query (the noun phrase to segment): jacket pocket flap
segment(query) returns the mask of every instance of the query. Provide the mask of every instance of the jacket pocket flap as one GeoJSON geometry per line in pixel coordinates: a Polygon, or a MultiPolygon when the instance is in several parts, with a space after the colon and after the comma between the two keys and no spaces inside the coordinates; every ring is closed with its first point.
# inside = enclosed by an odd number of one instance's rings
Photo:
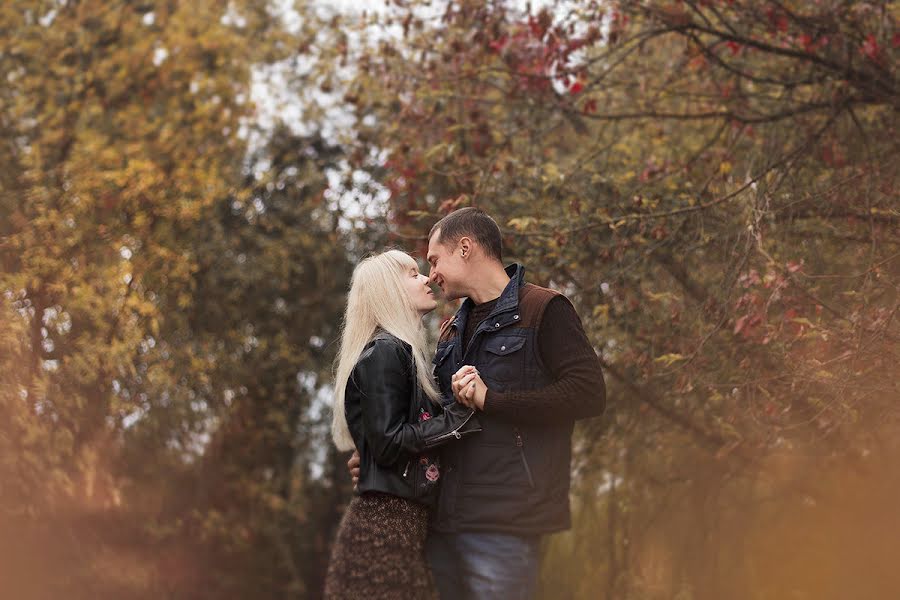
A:
{"type": "Polygon", "coordinates": [[[490,339],[485,344],[485,350],[493,354],[503,356],[521,349],[525,342],[525,337],[516,337],[502,336],[490,339]]]}

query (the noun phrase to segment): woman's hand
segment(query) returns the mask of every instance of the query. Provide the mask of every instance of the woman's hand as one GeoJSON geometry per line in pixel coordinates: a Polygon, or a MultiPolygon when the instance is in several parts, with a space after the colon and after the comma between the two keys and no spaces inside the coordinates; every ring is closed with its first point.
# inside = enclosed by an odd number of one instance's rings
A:
{"type": "Polygon", "coordinates": [[[451,385],[456,401],[468,407],[483,410],[487,389],[477,370],[474,366],[466,365],[461,368],[452,376],[451,385]]]}
{"type": "Polygon", "coordinates": [[[358,484],[359,477],[360,473],[360,456],[357,450],[354,450],[352,455],[347,463],[348,470],[351,476],[354,487],[358,484]]]}
{"type": "Polygon", "coordinates": [[[461,396],[462,384],[462,378],[472,373],[478,373],[474,366],[469,365],[465,365],[458,370],[451,378],[451,387],[454,398],[457,402],[467,405],[465,396],[461,396]]]}

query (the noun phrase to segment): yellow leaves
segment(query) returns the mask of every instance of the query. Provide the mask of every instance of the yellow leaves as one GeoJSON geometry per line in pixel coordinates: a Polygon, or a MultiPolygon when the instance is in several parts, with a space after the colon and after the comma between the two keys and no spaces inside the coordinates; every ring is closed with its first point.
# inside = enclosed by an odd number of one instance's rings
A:
{"type": "Polygon", "coordinates": [[[687,359],[686,357],[680,354],[676,353],[668,353],[655,358],[654,362],[663,364],[664,366],[668,367],[676,362],[687,359]]]}
{"type": "Polygon", "coordinates": [[[732,164],[728,161],[723,161],[719,166],[719,172],[721,175],[725,175],[729,174],[732,170],[732,164]]]}
{"type": "MultiPolygon", "coordinates": [[[[448,150],[449,146],[446,142],[441,142],[434,146],[429,149],[424,155],[425,161],[430,160],[443,150],[448,150]]],[[[447,154],[449,156],[449,150],[447,154]]]]}
{"type": "Polygon", "coordinates": [[[877,207],[872,207],[868,210],[870,214],[878,216],[880,215],[885,216],[897,216],[897,210],[886,209],[877,207]]]}
{"type": "Polygon", "coordinates": [[[450,158],[456,149],[456,144],[452,143],[442,142],[435,145],[428,149],[424,156],[426,161],[437,157],[442,151],[444,158],[450,158]]]}
{"type": "Polygon", "coordinates": [[[187,293],[183,292],[178,294],[177,299],[177,306],[182,309],[186,308],[191,305],[192,300],[191,296],[187,293]]]}
{"type": "Polygon", "coordinates": [[[797,317],[790,320],[793,322],[799,324],[804,325],[810,328],[815,328],[815,325],[808,319],[804,317],[797,317]]]}
{"type": "Polygon", "coordinates": [[[511,219],[507,222],[507,226],[511,227],[520,232],[524,231],[530,228],[534,224],[538,223],[538,219],[533,217],[529,217],[519,217],[511,219]]]}
{"type": "Polygon", "coordinates": [[[201,216],[202,210],[206,204],[215,200],[211,196],[204,199],[188,198],[183,199],[178,205],[177,218],[183,221],[195,221],[201,216]]]}
{"type": "Polygon", "coordinates": [[[147,214],[143,211],[137,211],[132,218],[132,227],[139,231],[145,228],[149,222],[147,214]]]}
{"type": "Polygon", "coordinates": [[[131,309],[138,314],[145,317],[152,317],[158,313],[158,308],[156,304],[145,299],[134,296],[133,295],[128,304],[131,309]]]}
{"type": "Polygon", "coordinates": [[[651,291],[647,291],[646,294],[651,300],[656,301],[673,301],[677,299],[675,295],[670,292],[666,292],[656,293],[651,291]]]}
{"type": "Polygon", "coordinates": [[[605,207],[599,206],[592,212],[598,220],[605,222],[609,222],[611,219],[609,212],[605,207]]]}
{"type": "Polygon", "coordinates": [[[558,167],[555,163],[546,163],[544,166],[544,175],[542,178],[544,182],[552,182],[562,178],[563,176],[560,171],[558,167]]]}

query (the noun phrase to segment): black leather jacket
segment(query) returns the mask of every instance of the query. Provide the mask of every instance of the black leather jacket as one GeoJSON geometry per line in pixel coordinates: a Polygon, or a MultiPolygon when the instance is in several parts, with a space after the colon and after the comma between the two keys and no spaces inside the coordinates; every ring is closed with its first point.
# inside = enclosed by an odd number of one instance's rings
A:
{"type": "Polygon", "coordinates": [[[349,429],[360,456],[360,474],[356,492],[377,491],[406,498],[430,505],[435,504],[441,469],[438,453],[433,450],[444,443],[481,430],[473,410],[454,402],[443,408],[426,396],[417,382],[410,345],[388,333],[380,331],[365,348],[353,369],[345,394],[345,413],[349,429]]]}

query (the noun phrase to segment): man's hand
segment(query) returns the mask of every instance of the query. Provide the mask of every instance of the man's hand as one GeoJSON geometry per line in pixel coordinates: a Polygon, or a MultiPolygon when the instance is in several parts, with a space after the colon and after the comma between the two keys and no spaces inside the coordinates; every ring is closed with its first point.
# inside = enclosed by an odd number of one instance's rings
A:
{"type": "Polygon", "coordinates": [[[468,407],[483,410],[487,391],[487,388],[474,366],[467,366],[462,367],[457,373],[453,375],[451,383],[455,399],[460,403],[468,407]]]}
{"type": "Polygon", "coordinates": [[[358,484],[360,472],[360,457],[359,452],[355,450],[347,463],[347,466],[350,473],[351,474],[354,487],[358,484]]]}

